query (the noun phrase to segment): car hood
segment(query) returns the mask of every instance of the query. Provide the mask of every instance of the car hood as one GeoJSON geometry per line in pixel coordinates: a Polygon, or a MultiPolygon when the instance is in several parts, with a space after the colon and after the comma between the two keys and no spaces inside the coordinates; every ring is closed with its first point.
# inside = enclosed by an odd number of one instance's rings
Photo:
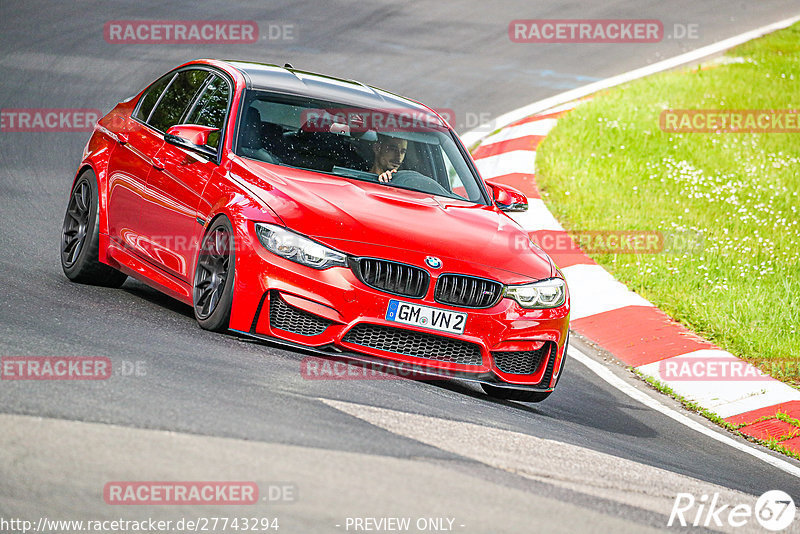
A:
{"type": "Polygon", "coordinates": [[[444,261],[444,272],[457,263],[474,265],[483,275],[499,277],[505,284],[547,278],[555,274],[547,254],[531,243],[526,232],[508,216],[492,207],[366,182],[242,159],[241,163],[249,171],[244,178],[261,200],[277,214],[287,227],[347,253],[361,256],[378,255],[377,247],[381,248],[380,257],[397,260],[410,257],[404,251],[413,251],[413,257],[437,256],[444,261]]]}

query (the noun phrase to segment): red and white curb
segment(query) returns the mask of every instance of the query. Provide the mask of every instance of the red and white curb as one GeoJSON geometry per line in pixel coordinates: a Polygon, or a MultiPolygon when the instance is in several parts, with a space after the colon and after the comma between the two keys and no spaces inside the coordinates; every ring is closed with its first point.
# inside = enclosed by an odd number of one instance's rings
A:
{"type": "MultiPolygon", "coordinates": [[[[779,412],[800,420],[800,392],[781,382],[764,375],[758,369],[696,335],[670,318],[646,299],[631,291],[579,249],[560,246],[549,250],[545,247],[567,279],[571,295],[571,328],[630,366],[668,386],[676,393],[736,425],[745,424],[738,431],[760,439],[777,439],[784,448],[800,453],[800,428],[773,417],[779,412]],[[707,373],[711,366],[730,370],[726,376],[739,376],[733,380],[698,376],[696,371],[707,373]]],[[[509,214],[532,235],[540,231],[565,231],[545,205],[536,186],[535,169],[536,149],[561,116],[581,103],[571,102],[516,121],[482,140],[472,154],[483,179],[517,188],[529,197],[529,211],[509,214]]]]}

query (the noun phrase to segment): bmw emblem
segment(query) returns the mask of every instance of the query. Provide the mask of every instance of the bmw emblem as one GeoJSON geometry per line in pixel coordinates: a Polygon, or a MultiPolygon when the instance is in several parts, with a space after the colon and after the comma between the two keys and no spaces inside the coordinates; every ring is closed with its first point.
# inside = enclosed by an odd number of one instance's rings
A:
{"type": "Polygon", "coordinates": [[[442,262],[439,258],[431,256],[429,256],[425,258],[425,260],[426,265],[427,265],[433,269],[437,269],[441,268],[442,264],[442,262]]]}

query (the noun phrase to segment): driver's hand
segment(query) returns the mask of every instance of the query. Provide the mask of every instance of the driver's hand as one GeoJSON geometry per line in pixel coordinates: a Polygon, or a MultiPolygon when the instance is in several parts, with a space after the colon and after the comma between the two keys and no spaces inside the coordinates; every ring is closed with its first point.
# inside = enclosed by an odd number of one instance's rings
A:
{"type": "Polygon", "coordinates": [[[391,169],[393,170],[386,171],[379,175],[378,177],[378,181],[381,182],[386,183],[391,181],[392,179],[392,174],[396,172],[396,169],[391,169]]]}

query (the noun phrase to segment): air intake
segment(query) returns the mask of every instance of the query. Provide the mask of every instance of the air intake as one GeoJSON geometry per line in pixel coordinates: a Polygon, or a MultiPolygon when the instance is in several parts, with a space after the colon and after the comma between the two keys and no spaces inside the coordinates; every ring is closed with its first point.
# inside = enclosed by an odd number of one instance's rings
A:
{"type": "Polygon", "coordinates": [[[494,306],[502,298],[503,285],[495,281],[458,274],[443,274],[438,277],[434,298],[437,302],[454,306],[474,308],[486,308],[494,306]]]}

